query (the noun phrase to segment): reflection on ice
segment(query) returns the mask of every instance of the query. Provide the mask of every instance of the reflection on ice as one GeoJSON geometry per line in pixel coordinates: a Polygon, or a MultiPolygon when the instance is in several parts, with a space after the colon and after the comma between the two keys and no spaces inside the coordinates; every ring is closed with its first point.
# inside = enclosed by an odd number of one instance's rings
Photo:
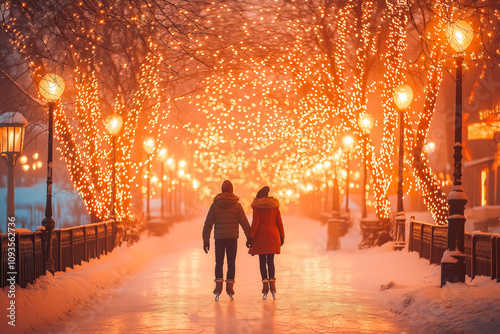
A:
{"type": "MultiPolygon", "coordinates": [[[[214,268],[215,262],[213,248],[207,256],[201,248],[201,220],[176,224],[169,235],[163,237],[166,245],[176,245],[164,255],[151,262],[144,270],[126,280],[101,303],[91,307],[99,309],[91,323],[79,318],[71,319],[83,333],[155,333],[279,333],[286,332],[301,333],[324,332],[399,332],[400,324],[374,300],[369,299],[353,282],[358,275],[367,275],[344,252],[324,252],[326,228],[318,223],[302,218],[284,217],[287,239],[280,255],[276,256],[277,280],[277,300],[262,300],[258,258],[249,256],[242,237],[239,241],[236,268],[235,300],[231,302],[224,290],[219,302],[214,302],[214,268]]],[[[64,331],[66,322],[57,325],[55,329],[64,331]]]]}

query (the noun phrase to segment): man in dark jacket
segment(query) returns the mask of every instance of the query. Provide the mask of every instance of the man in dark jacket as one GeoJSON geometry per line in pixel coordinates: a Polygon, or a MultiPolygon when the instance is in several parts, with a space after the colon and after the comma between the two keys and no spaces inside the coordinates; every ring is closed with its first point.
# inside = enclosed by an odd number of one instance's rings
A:
{"type": "Polygon", "coordinates": [[[214,291],[217,301],[222,290],[223,282],[223,267],[225,254],[227,254],[227,264],[228,268],[226,278],[226,291],[232,301],[234,293],[235,263],[237,248],[237,241],[239,234],[239,225],[241,225],[247,238],[250,230],[250,226],[242,206],[239,202],[239,198],[233,193],[233,184],[226,179],[221,186],[222,193],[216,195],[210,208],[206,218],[203,230],[203,249],[207,254],[210,246],[209,242],[212,226],[214,226],[215,252],[216,259],[215,274],[216,287],[214,291]]]}

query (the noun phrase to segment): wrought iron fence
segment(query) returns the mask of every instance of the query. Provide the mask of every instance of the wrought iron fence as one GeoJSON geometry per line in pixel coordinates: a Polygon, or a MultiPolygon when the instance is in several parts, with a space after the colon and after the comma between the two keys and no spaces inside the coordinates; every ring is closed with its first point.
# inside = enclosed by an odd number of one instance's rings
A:
{"type": "MultiPolygon", "coordinates": [[[[55,271],[65,271],[68,267],[72,268],[76,265],[80,265],[83,260],[87,262],[91,259],[110,252],[115,248],[118,222],[108,221],[99,223],[54,230],[52,236],[52,253],[55,271]]],[[[44,251],[47,241],[44,232],[15,233],[15,255],[9,259],[9,235],[5,233],[0,236],[0,287],[10,285],[8,279],[15,276],[15,283],[24,288],[28,283],[32,283],[39,277],[46,274],[46,255],[44,251]],[[9,262],[15,262],[15,269],[9,268],[9,262]]]]}
{"type": "MultiPolygon", "coordinates": [[[[500,282],[500,234],[476,233],[465,233],[464,239],[466,260],[466,272],[472,279],[476,276],[488,276],[500,282]]],[[[433,264],[440,264],[443,254],[447,247],[447,226],[430,224],[423,222],[415,221],[413,216],[410,221],[409,236],[409,251],[419,252],[420,257],[426,258],[433,264]]]]}

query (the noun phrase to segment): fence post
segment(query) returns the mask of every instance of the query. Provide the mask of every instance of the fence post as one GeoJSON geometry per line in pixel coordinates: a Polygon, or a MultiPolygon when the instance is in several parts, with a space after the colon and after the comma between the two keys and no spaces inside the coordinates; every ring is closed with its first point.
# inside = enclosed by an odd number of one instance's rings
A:
{"type": "Polygon", "coordinates": [[[95,224],[95,234],[96,244],[95,248],[96,256],[99,260],[100,257],[99,248],[99,240],[98,233],[99,229],[98,228],[99,224],[95,224]]]}
{"type": "Polygon", "coordinates": [[[429,258],[429,262],[432,264],[434,244],[434,234],[435,226],[437,225],[431,225],[431,232],[430,243],[429,248],[430,246],[429,258]]]}
{"type": "Polygon", "coordinates": [[[117,223],[116,219],[113,223],[113,232],[112,245],[112,249],[113,251],[116,246],[117,230],[118,221],[117,223]]]}
{"type": "Polygon", "coordinates": [[[422,250],[423,240],[424,228],[424,224],[420,223],[420,238],[419,257],[422,257],[422,250]]]}
{"type": "Polygon", "coordinates": [[[84,261],[89,262],[88,248],[87,241],[87,230],[86,226],[83,227],[84,235],[84,261]]]}
{"type": "Polygon", "coordinates": [[[46,253],[46,232],[44,231],[41,232],[42,251],[42,275],[46,275],[46,253]]]}
{"type": "Polygon", "coordinates": [[[109,254],[108,253],[108,224],[107,221],[104,225],[105,229],[105,255],[109,254]]]}
{"type": "Polygon", "coordinates": [[[59,267],[60,271],[66,272],[66,268],[63,264],[63,249],[62,245],[63,243],[61,230],[58,230],[59,248],[59,267]]]}
{"type": "Polygon", "coordinates": [[[37,272],[36,267],[37,269],[36,256],[36,234],[34,231],[33,234],[31,236],[33,251],[33,269],[32,267],[33,273],[33,280],[29,283],[33,283],[36,280],[37,276],[36,277],[37,272]]]}
{"type": "Polygon", "coordinates": [[[491,237],[491,279],[493,279],[497,278],[496,263],[497,261],[496,256],[497,249],[496,239],[497,239],[493,234],[491,237]]]}
{"type": "Polygon", "coordinates": [[[414,217],[412,216],[410,217],[409,232],[408,248],[408,252],[414,251],[413,250],[413,231],[414,217]]]}
{"type": "Polygon", "coordinates": [[[74,238],[73,233],[74,229],[72,227],[70,230],[70,240],[71,258],[71,268],[74,269],[74,238]]]}
{"type": "Polygon", "coordinates": [[[500,244],[499,246],[500,241],[500,237],[498,236],[495,237],[496,241],[496,270],[497,282],[500,282],[500,244]]]}
{"type": "Polygon", "coordinates": [[[477,241],[476,238],[476,234],[472,234],[471,253],[471,280],[474,279],[476,271],[475,267],[476,249],[476,245],[477,241]]]}

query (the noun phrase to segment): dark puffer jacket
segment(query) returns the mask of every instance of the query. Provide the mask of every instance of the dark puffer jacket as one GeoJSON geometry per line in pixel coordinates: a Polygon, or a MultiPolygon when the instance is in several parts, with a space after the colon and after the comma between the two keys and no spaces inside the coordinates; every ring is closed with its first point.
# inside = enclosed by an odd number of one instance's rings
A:
{"type": "Polygon", "coordinates": [[[248,236],[250,229],[249,223],[242,206],[239,202],[239,198],[233,193],[224,192],[216,195],[210,208],[206,218],[203,230],[203,238],[204,242],[209,242],[212,227],[215,223],[214,234],[214,239],[233,239],[239,237],[239,225],[241,225],[246,236],[248,236]]]}

